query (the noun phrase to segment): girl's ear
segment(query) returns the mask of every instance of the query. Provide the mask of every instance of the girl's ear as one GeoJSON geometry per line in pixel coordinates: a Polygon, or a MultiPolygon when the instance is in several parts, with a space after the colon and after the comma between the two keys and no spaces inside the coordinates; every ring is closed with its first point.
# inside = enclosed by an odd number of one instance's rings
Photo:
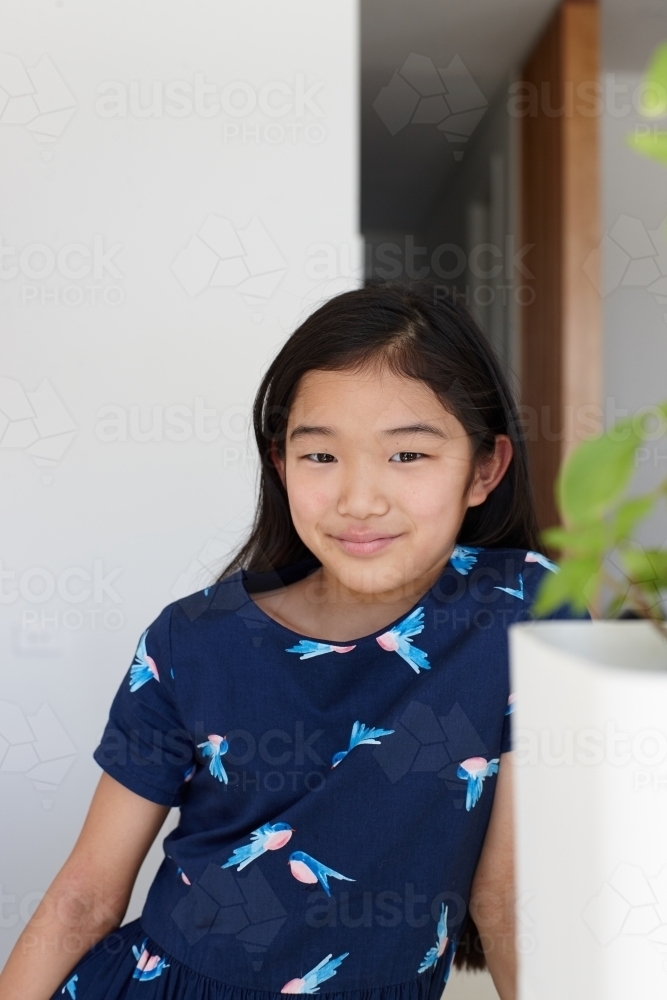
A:
{"type": "Polygon", "coordinates": [[[277,450],[275,441],[272,441],[270,446],[269,453],[270,458],[277,470],[283,486],[286,489],[285,470],[285,464],[284,457],[281,456],[277,450]]]}
{"type": "Polygon", "coordinates": [[[506,435],[496,435],[494,452],[476,466],[475,477],[468,498],[468,506],[470,507],[482,504],[503,478],[512,459],[513,453],[513,448],[510,438],[506,435]]]}

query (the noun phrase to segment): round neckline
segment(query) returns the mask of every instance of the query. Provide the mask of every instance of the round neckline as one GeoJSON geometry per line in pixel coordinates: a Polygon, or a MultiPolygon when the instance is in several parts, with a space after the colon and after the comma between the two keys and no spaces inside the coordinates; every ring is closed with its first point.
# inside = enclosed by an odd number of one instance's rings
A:
{"type": "Polygon", "coordinates": [[[298,632],[284,625],[265,612],[252,597],[246,586],[244,569],[239,571],[239,581],[244,597],[254,608],[257,613],[269,623],[276,627],[289,636],[298,639],[333,646],[357,645],[363,642],[369,642],[390,631],[419,608],[423,606],[429,598],[434,587],[438,584],[449,565],[449,560],[441,574],[435,582],[407,611],[400,615],[388,624],[372,633],[356,639],[340,640],[334,640],[322,638],[318,638],[298,632]]]}

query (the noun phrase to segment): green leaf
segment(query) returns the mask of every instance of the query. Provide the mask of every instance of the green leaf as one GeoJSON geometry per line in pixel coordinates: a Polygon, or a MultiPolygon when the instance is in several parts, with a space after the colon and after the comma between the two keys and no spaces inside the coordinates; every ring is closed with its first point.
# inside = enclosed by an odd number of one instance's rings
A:
{"type": "Polygon", "coordinates": [[[594,599],[600,586],[601,568],[599,561],[593,558],[569,558],[560,563],[560,570],[558,574],[546,573],[540,584],[532,612],[538,617],[542,617],[568,603],[575,612],[583,612],[594,599]]]}
{"type": "Polygon", "coordinates": [[[559,474],[556,487],[556,496],[559,509],[566,523],[571,526],[584,525],[599,519],[605,514],[626,488],[633,474],[635,451],[641,440],[636,420],[629,418],[616,424],[614,428],[600,436],[582,442],[570,453],[559,474]]]}
{"type": "Polygon", "coordinates": [[[622,562],[627,574],[632,581],[640,585],[652,584],[660,588],[667,588],[667,551],[661,550],[648,550],[641,548],[629,548],[622,550],[621,555],[622,562]]]}
{"type": "Polygon", "coordinates": [[[636,525],[650,514],[656,503],[655,495],[647,494],[627,501],[619,506],[614,513],[613,526],[613,535],[616,542],[629,539],[636,525]]]}
{"type": "Polygon", "coordinates": [[[646,134],[635,132],[626,133],[626,143],[633,149],[640,154],[664,164],[667,164],[667,136],[664,131],[655,131],[646,134]]]}
{"type": "Polygon", "coordinates": [[[644,76],[644,85],[639,112],[646,117],[663,117],[667,111],[667,44],[662,43],[654,51],[644,76]]]}
{"type": "Polygon", "coordinates": [[[554,527],[543,531],[540,536],[547,546],[569,555],[573,555],[597,557],[601,560],[610,542],[608,529],[604,521],[598,521],[592,524],[570,528],[554,527]]]}

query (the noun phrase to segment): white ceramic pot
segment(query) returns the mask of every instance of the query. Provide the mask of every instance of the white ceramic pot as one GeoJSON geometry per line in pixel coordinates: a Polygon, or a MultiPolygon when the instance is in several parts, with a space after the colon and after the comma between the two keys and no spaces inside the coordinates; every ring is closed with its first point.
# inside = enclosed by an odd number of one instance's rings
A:
{"type": "Polygon", "coordinates": [[[547,621],[516,624],[510,628],[511,683],[515,697],[513,719],[516,797],[519,982],[519,1000],[667,1000],[667,644],[649,623],[638,621],[597,622],[547,621]]]}

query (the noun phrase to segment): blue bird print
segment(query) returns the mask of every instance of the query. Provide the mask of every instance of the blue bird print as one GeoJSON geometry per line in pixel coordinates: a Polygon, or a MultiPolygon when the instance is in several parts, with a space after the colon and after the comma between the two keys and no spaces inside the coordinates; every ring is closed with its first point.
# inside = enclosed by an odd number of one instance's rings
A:
{"type": "Polygon", "coordinates": [[[196,771],[196,764],[193,764],[184,771],[184,781],[187,782],[191,780],[194,775],[196,771]]]}
{"type": "Polygon", "coordinates": [[[510,715],[514,711],[516,695],[514,693],[510,693],[508,697],[506,708],[504,714],[505,716],[510,715]]]}
{"type": "Polygon", "coordinates": [[[550,571],[555,573],[559,572],[559,567],[552,561],[542,554],[534,551],[527,551],[524,562],[534,562],[538,563],[550,571]]]}
{"type": "Polygon", "coordinates": [[[488,761],[482,757],[472,757],[461,762],[457,769],[457,777],[467,782],[466,805],[467,812],[474,807],[482,794],[483,782],[486,777],[498,772],[499,757],[488,761]]]}
{"type": "Polygon", "coordinates": [[[210,756],[209,770],[212,775],[219,780],[228,783],[228,778],[221,759],[222,755],[226,753],[229,747],[226,737],[220,736],[216,734],[208,734],[208,740],[196,745],[202,749],[202,753],[204,757],[210,756]]]}
{"type": "Polygon", "coordinates": [[[67,982],[63,988],[62,987],[61,993],[65,993],[66,989],[72,999],[72,1000],[76,1000],[76,984],[78,980],[78,975],[74,974],[67,982]]]}
{"type": "Polygon", "coordinates": [[[394,733],[396,731],[377,728],[377,729],[368,727],[356,720],[353,724],[348,749],[344,751],[337,752],[332,759],[332,768],[336,767],[351,750],[360,745],[365,744],[380,744],[380,738],[394,733]]]}
{"type": "Polygon", "coordinates": [[[138,960],[132,977],[141,980],[150,980],[156,978],[161,975],[163,969],[169,967],[169,963],[166,963],[164,958],[160,958],[157,954],[151,956],[145,947],[148,939],[147,936],[141,944],[141,953],[134,944],[132,950],[135,957],[138,960]]]}
{"type": "Polygon", "coordinates": [[[226,868],[237,865],[237,871],[241,870],[265,852],[277,850],[285,846],[291,838],[293,830],[286,822],[268,823],[253,831],[250,836],[251,840],[249,844],[236,848],[231,856],[221,867],[226,868]]]}
{"type": "Polygon", "coordinates": [[[133,692],[151,679],[159,680],[158,670],[155,661],[147,654],[146,647],[146,640],[148,629],[141,636],[130,671],[130,691],[133,692]]]}
{"type": "Polygon", "coordinates": [[[436,944],[427,951],[417,973],[421,973],[434,966],[444,953],[448,942],[447,931],[447,915],[448,909],[442,902],[441,910],[436,932],[436,944]]]}
{"type": "Polygon", "coordinates": [[[334,959],[331,953],[311,970],[302,977],[292,979],[284,985],[280,992],[290,994],[311,994],[319,992],[319,985],[336,974],[337,969],[345,958],[350,954],[346,952],[334,959]]]}
{"type": "Polygon", "coordinates": [[[519,575],[519,588],[515,589],[510,587],[496,586],[492,589],[497,589],[506,593],[519,599],[524,600],[524,584],[521,572],[519,575]]]}
{"type": "Polygon", "coordinates": [[[288,862],[291,873],[298,881],[309,884],[320,883],[329,897],[331,894],[327,879],[331,877],[341,880],[352,881],[356,880],[344,876],[301,851],[296,851],[291,854],[288,862]]]}
{"type": "Polygon", "coordinates": [[[288,652],[301,654],[299,659],[305,659],[326,654],[331,652],[340,653],[345,653],[350,651],[355,648],[355,645],[334,645],[306,639],[301,639],[297,645],[285,649],[288,652]]]}
{"type": "Polygon", "coordinates": [[[472,567],[477,563],[477,553],[482,550],[478,547],[473,547],[456,545],[450,557],[450,562],[456,571],[463,575],[467,575],[472,567]]]}
{"type": "Polygon", "coordinates": [[[187,885],[191,885],[191,881],[186,875],[181,867],[178,867],[176,874],[178,876],[180,875],[182,881],[187,885]]]}
{"type": "Polygon", "coordinates": [[[454,956],[456,952],[458,943],[457,936],[455,935],[450,939],[449,946],[449,952],[445,961],[445,965],[443,981],[446,985],[449,977],[454,956]]]}
{"type": "Polygon", "coordinates": [[[412,646],[412,637],[422,632],[424,628],[424,616],[423,607],[418,607],[400,623],[390,630],[377,637],[376,641],[384,650],[397,652],[411,667],[417,673],[422,669],[426,670],[430,669],[427,653],[420,649],[412,646]]]}

